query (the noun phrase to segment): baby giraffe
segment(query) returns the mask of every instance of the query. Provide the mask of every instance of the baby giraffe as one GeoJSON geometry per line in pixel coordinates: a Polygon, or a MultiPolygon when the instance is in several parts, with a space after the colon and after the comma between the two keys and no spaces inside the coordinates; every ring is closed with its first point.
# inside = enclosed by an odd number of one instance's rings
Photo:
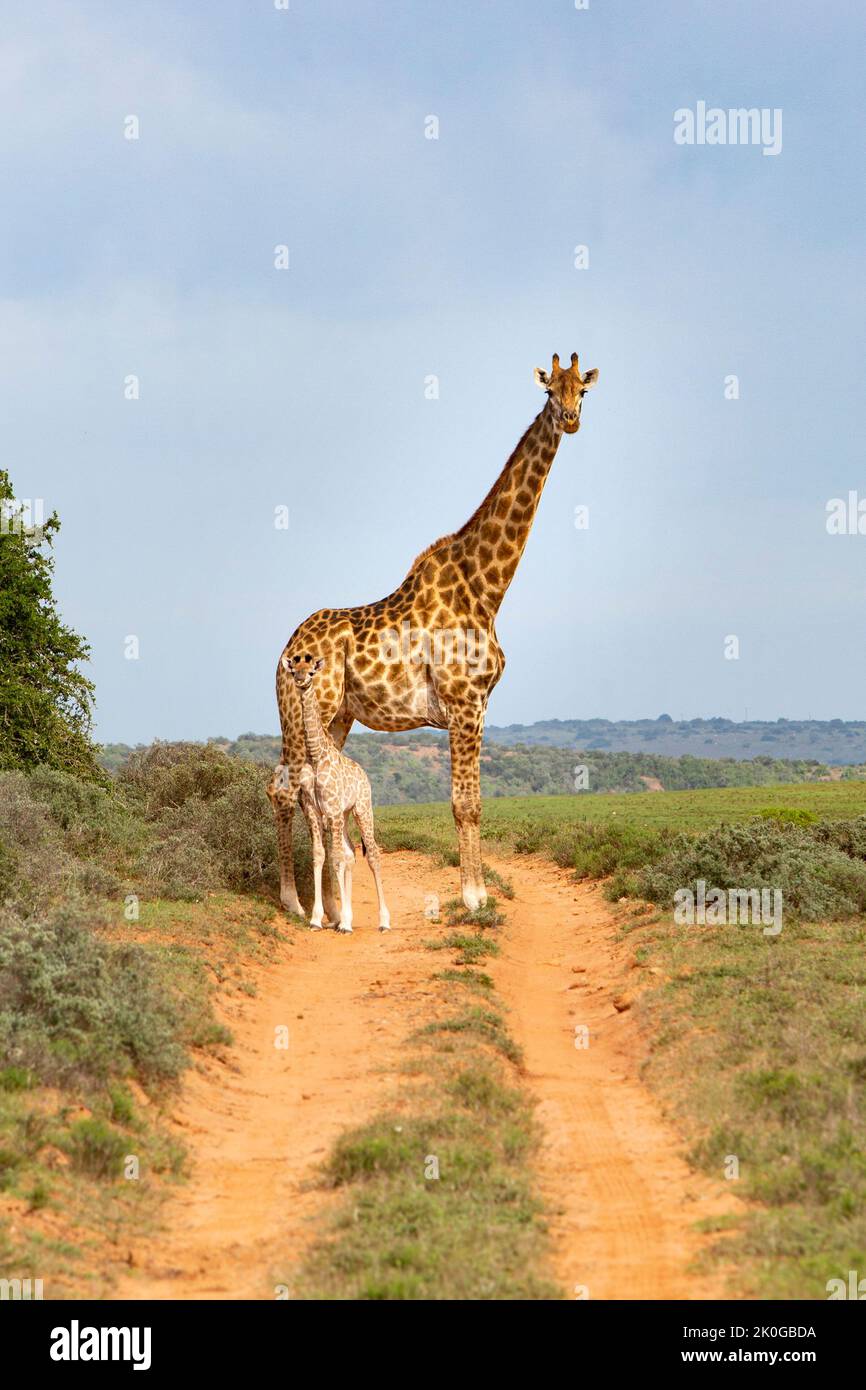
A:
{"type": "MultiPolygon", "coordinates": [[[[362,845],[375,881],[379,911],[379,931],[390,930],[390,916],[384,897],[381,879],[381,852],[375,840],[370,781],[363,769],[339,750],[323,726],[313,681],[325,662],[307,656],[282,657],[282,664],[294,680],[301,697],[307,762],[301,773],[301,791],[311,798],[326,844],[330,841],[331,867],[335,867],[340,901],[339,931],[352,933],[352,873],[354,865],[354,849],[346,831],[346,814],[352,811],[361,835],[362,845]]],[[[325,853],[321,834],[313,844],[315,895],[310,924],[315,930],[323,926],[322,878],[325,853]]]]}

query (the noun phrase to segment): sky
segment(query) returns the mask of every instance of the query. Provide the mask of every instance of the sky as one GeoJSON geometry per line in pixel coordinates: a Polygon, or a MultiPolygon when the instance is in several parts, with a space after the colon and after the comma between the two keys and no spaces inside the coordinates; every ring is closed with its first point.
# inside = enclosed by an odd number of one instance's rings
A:
{"type": "Polygon", "coordinates": [[[0,146],[6,195],[0,229],[0,346],[4,459],[17,493],[60,513],[55,586],[63,618],[90,640],[100,740],[131,742],[276,731],[273,671],[287,636],[314,609],[378,600],[399,585],[416,553],[470,516],[543,402],[532,371],[574,351],[600,374],[577,435],[563,440],[497,630],[509,664],[487,714],[493,724],[590,717],[862,718],[866,677],[866,534],[829,534],[828,502],[864,498],[864,116],[862,74],[866,12],[856,1],[593,0],[579,10],[573,0],[326,0],[109,3],[45,0],[37,6],[0,3],[0,146]],[[675,112],[708,108],[781,111],[781,145],[677,143],[675,112]]]}

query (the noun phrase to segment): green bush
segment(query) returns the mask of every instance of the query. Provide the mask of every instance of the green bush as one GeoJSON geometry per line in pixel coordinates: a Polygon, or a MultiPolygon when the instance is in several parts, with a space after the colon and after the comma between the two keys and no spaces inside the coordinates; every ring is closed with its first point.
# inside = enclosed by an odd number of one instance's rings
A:
{"type": "Polygon", "coordinates": [[[599,823],[582,821],[554,836],[548,847],[551,856],[561,867],[574,869],[578,878],[604,877],[616,871],[637,868],[653,862],[660,857],[664,849],[664,839],[660,832],[626,822],[621,823],[610,821],[599,823]]]}
{"type": "Polygon", "coordinates": [[[803,826],[813,824],[819,820],[818,816],[807,808],[787,807],[770,807],[761,810],[759,814],[761,818],[772,820],[781,823],[795,824],[803,826]]]}
{"type": "Polygon", "coordinates": [[[29,774],[28,785],[31,796],[47,807],[50,816],[62,832],[65,849],[73,854],[110,856],[113,862],[130,850],[139,838],[133,817],[115,789],[84,781],[70,773],[47,767],[37,767],[29,774]]]}
{"type": "Polygon", "coordinates": [[[177,1040],[183,1029],[181,1010],[161,977],[157,961],[140,946],[108,944],[92,930],[99,922],[94,910],[68,904],[49,920],[24,922],[7,910],[0,910],[0,1063],[29,1071],[42,1084],[86,1085],[105,1081],[110,1075],[135,1073],[143,1082],[176,1077],[185,1063],[185,1051],[177,1040]]]}
{"type": "Polygon", "coordinates": [[[757,819],[747,823],[724,824],[698,836],[679,833],[656,861],[633,870],[621,868],[614,876],[608,888],[609,896],[631,895],[670,906],[678,889],[692,887],[701,879],[713,888],[769,888],[782,890],[785,911],[793,911],[806,920],[842,918],[866,910],[866,863],[836,847],[833,828],[803,826],[773,819],[757,819]]]}
{"type": "MultiPolygon", "coordinates": [[[[199,897],[206,889],[227,888],[237,891],[274,890],[278,884],[277,845],[273,814],[266,790],[270,775],[268,768],[230,756],[214,745],[157,743],[132,755],[120,775],[119,784],[128,801],[149,820],[149,839],[140,856],[139,868],[149,885],[163,897],[199,897]]],[[[298,857],[299,882],[312,878],[304,835],[299,835],[298,857]]]]}
{"type": "Polygon", "coordinates": [[[819,843],[833,846],[852,858],[866,861],[866,814],[845,820],[824,820],[817,823],[811,833],[819,843]]]}
{"type": "Polygon", "coordinates": [[[2,899],[24,912],[34,911],[56,899],[74,894],[81,875],[81,865],[64,848],[61,834],[46,805],[34,796],[29,777],[21,772],[0,772],[0,843],[4,847],[0,856],[0,879],[2,883],[2,899]]]}
{"type": "Polygon", "coordinates": [[[214,856],[209,846],[200,833],[194,829],[182,829],[154,837],[140,857],[139,868],[149,889],[160,897],[179,900],[199,899],[205,892],[219,886],[221,881],[214,856]]]}
{"type": "Polygon", "coordinates": [[[126,1138],[100,1119],[91,1117],[77,1121],[71,1128],[69,1136],[64,1145],[71,1157],[74,1165],[78,1170],[100,1178],[119,1177],[127,1146],[126,1138]]]}
{"type": "Polygon", "coordinates": [[[241,765],[228,757],[224,751],[212,744],[203,745],[189,742],[162,743],[158,741],[144,749],[133,753],[119,775],[119,785],[129,801],[140,808],[148,818],[157,818],[165,810],[182,806],[190,800],[207,801],[221,795],[238,776],[241,765]]]}
{"type": "Polygon", "coordinates": [[[264,769],[239,761],[234,781],[208,808],[204,834],[216,861],[223,884],[237,891],[259,890],[265,887],[274,887],[278,884],[276,834],[273,813],[266,791],[269,776],[264,769]]]}

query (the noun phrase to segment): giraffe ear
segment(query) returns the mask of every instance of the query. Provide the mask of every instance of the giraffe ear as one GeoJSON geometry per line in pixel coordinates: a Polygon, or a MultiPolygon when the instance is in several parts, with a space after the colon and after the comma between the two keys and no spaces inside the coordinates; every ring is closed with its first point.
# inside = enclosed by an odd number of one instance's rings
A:
{"type": "Polygon", "coordinates": [[[288,672],[290,670],[289,663],[289,658],[285,653],[281,658],[280,664],[283,669],[288,672]]]}
{"type": "Polygon", "coordinates": [[[545,390],[550,384],[550,374],[541,368],[534,369],[534,380],[537,385],[545,390]]]}
{"type": "Polygon", "coordinates": [[[597,383],[599,373],[598,369],[591,369],[582,375],[582,382],[584,389],[589,389],[597,383]]]}
{"type": "Polygon", "coordinates": [[[321,658],[316,661],[311,669],[313,674],[317,673],[324,668],[324,659],[321,658]]]}

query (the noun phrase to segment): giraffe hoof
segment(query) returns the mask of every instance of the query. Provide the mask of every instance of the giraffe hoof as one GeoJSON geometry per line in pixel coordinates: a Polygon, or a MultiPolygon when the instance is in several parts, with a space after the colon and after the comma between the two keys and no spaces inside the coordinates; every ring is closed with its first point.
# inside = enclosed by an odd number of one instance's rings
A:
{"type": "Polygon", "coordinates": [[[350,934],[354,931],[351,925],[347,925],[339,924],[336,928],[338,932],[345,934],[350,934]]]}
{"type": "Polygon", "coordinates": [[[323,930],[324,923],[320,922],[314,922],[310,921],[309,927],[311,931],[318,931],[323,930]]]}
{"type": "Polygon", "coordinates": [[[379,932],[385,932],[390,931],[390,923],[383,923],[379,925],[379,932]]]}

